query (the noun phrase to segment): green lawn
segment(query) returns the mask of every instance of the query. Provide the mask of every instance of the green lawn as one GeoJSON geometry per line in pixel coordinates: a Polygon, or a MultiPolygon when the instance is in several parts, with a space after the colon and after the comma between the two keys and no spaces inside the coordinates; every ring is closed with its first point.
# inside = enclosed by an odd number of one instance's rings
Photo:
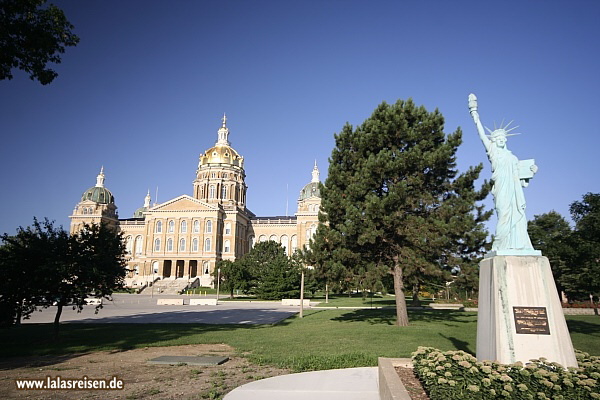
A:
{"type": "MultiPolygon", "coordinates": [[[[297,371],[304,370],[376,365],[378,357],[408,357],[419,346],[430,346],[445,350],[459,349],[474,353],[476,336],[476,313],[453,311],[410,311],[411,326],[400,328],[394,326],[395,314],[393,309],[367,310],[338,310],[311,310],[305,312],[305,318],[292,317],[276,325],[249,326],[245,325],[155,324],[64,324],[61,328],[61,339],[58,343],[51,342],[52,328],[49,324],[26,324],[15,328],[0,330],[0,356],[59,354],[105,350],[119,350],[152,346],[165,346],[206,343],[224,343],[232,346],[241,354],[248,354],[252,361],[290,368],[297,371]]],[[[577,349],[600,356],[600,318],[596,316],[567,316],[574,344],[577,349]]]]}
{"type": "MultiPolygon", "coordinates": [[[[377,295],[372,295],[374,296],[367,295],[363,297],[362,294],[349,296],[345,295],[330,295],[327,304],[325,301],[325,297],[321,295],[313,296],[307,295],[306,298],[310,298],[311,301],[320,302],[319,307],[370,307],[395,307],[395,296],[377,295]]],[[[422,305],[430,304],[431,300],[422,300],[422,305]]],[[[406,298],[407,305],[411,306],[412,299],[406,298]]]]}

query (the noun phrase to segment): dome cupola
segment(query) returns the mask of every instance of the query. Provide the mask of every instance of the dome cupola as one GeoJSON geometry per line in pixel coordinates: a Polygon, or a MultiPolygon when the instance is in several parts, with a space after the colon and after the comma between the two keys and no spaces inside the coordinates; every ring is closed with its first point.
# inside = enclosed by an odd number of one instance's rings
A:
{"type": "Polygon", "coordinates": [[[100,204],[114,204],[114,197],[108,189],[104,187],[104,182],[105,178],[102,167],[100,172],[97,178],[97,182],[95,186],[85,191],[81,197],[81,201],[89,200],[100,204]]]}
{"type": "Polygon", "coordinates": [[[312,174],[312,178],[311,182],[304,186],[300,192],[299,201],[304,200],[309,198],[314,197],[320,198],[321,196],[319,187],[320,179],[320,173],[317,166],[316,159],[315,164],[313,168],[312,174]]]}
{"type": "Polygon", "coordinates": [[[148,191],[146,197],[145,196],[144,206],[139,208],[134,212],[133,217],[134,218],[144,218],[144,217],[143,213],[149,209],[150,207],[151,197],[148,189],[148,191]]]}

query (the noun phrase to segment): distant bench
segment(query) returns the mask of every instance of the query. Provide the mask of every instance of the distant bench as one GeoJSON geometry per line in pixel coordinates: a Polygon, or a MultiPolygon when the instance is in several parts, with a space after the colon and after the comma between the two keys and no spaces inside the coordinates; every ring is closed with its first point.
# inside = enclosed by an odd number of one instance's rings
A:
{"type": "Polygon", "coordinates": [[[217,305],[217,299],[215,298],[191,298],[189,304],[192,305],[217,305]]]}
{"type": "MultiPolygon", "coordinates": [[[[282,303],[280,303],[284,306],[300,306],[301,304],[301,300],[299,299],[281,299],[282,303]]],[[[303,305],[306,307],[310,306],[310,299],[304,299],[303,301],[303,305]]]]}
{"type": "Polygon", "coordinates": [[[159,298],[157,301],[157,305],[184,305],[184,300],[183,298],[181,299],[176,298],[172,299],[159,298]]]}

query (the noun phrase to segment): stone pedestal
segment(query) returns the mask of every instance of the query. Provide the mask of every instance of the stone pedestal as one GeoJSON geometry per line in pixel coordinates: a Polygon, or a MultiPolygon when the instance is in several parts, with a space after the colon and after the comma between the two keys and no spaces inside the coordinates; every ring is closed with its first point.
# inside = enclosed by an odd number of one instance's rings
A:
{"type": "Polygon", "coordinates": [[[478,360],[490,360],[508,364],[520,361],[525,363],[532,359],[543,357],[550,361],[559,363],[565,367],[577,367],[577,362],[548,259],[542,256],[519,256],[497,255],[480,261],[480,273],[476,356],[478,360]]]}

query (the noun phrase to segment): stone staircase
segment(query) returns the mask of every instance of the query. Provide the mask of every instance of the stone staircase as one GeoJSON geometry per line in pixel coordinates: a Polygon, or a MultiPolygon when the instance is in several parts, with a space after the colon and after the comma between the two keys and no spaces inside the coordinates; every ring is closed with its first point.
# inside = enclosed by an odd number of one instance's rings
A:
{"type": "Polygon", "coordinates": [[[150,294],[151,291],[155,294],[160,294],[177,295],[187,287],[190,282],[186,279],[164,279],[154,282],[154,289],[150,286],[146,287],[140,294],[150,294]]]}

